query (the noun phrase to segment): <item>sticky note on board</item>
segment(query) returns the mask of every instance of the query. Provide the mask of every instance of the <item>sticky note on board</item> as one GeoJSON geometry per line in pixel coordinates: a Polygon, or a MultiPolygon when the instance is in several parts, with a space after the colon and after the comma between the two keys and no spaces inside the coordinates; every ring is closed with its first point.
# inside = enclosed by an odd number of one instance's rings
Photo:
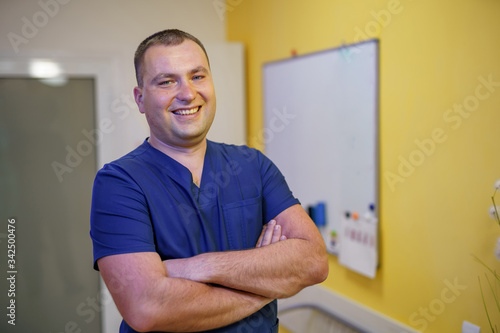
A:
{"type": "Polygon", "coordinates": [[[378,220],[372,216],[360,216],[356,219],[349,217],[343,216],[341,220],[340,231],[338,234],[339,250],[339,263],[344,266],[358,273],[371,278],[375,277],[378,264],[378,220]]]}

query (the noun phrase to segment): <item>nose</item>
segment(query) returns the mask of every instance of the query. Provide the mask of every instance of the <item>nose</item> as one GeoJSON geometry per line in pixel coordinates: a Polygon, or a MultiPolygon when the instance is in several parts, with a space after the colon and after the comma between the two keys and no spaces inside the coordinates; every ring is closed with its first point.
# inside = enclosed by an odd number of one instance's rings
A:
{"type": "Polygon", "coordinates": [[[187,101],[189,102],[196,98],[196,91],[191,82],[187,81],[183,81],[179,86],[179,89],[176,98],[181,101],[187,101]]]}

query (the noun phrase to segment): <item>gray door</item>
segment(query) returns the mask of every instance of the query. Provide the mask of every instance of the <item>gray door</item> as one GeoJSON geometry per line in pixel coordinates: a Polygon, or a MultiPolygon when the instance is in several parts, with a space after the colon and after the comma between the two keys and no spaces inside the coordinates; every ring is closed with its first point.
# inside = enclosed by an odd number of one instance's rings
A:
{"type": "Polygon", "coordinates": [[[48,85],[37,79],[25,78],[0,78],[0,282],[0,332],[100,332],[100,312],[101,306],[98,273],[92,270],[92,250],[89,234],[89,216],[92,184],[96,171],[96,148],[91,133],[95,127],[94,94],[94,78],[71,78],[63,85],[48,85]]]}

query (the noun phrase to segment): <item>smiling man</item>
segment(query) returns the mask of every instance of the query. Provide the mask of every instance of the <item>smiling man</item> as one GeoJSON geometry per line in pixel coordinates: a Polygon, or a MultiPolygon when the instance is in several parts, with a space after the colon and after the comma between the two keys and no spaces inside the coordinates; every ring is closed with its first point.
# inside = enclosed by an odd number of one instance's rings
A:
{"type": "Polygon", "coordinates": [[[208,141],[206,137],[215,115],[216,99],[208,57],[202,43],[193,36],[178,30],[172,29],[156,33],[142,42],[136,51],[135,63],[138,86],[133,91],[140,113],[145,114],[151,133],[141,146],[125,156],[104,166],[96,176],[93,193],[90,232],[94,247],[94,268],[99,270],[123,318],[119,332],[278,332],[276,299],[292,296],[305,287],[323,281],[328,273],[325,247],[317,229],[291,192],[277,167],[260,152],[245,146],[236,146],[208,141]]]}

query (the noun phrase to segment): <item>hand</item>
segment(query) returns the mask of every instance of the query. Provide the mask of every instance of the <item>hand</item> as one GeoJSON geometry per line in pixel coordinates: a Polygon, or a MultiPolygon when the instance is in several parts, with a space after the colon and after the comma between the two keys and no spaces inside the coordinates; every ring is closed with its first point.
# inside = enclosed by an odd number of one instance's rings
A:
{"type": "MultiPolygon", "coordinates": [[[[199,268],[204,263],[199,261],[203,256],[196,256],[189,258],[173,259],[163,260],[164,264],[167,270],[167,275],[170,277],[182,278],[200,282],[205,282],[199,279],[199,275],[196,275],[197,270],[193,268],[195,267],[199,268]]],[[[262,232],[256,244],[256,248],[263,247],[287,239],[285,235],[282,235],[282,227],[274,220],[272,220],[265,225],[264,226],[262,232]]]]}
{"type": "Polygon", "coordinates": [[[257,248],[272,244],[283,240],[286,240],[286,236],[281,234],[282,230],[281,231],[281,226],[274,220],[269,221],[264,227],[262,232],[257,242],[256,247],[257,248]]]}

